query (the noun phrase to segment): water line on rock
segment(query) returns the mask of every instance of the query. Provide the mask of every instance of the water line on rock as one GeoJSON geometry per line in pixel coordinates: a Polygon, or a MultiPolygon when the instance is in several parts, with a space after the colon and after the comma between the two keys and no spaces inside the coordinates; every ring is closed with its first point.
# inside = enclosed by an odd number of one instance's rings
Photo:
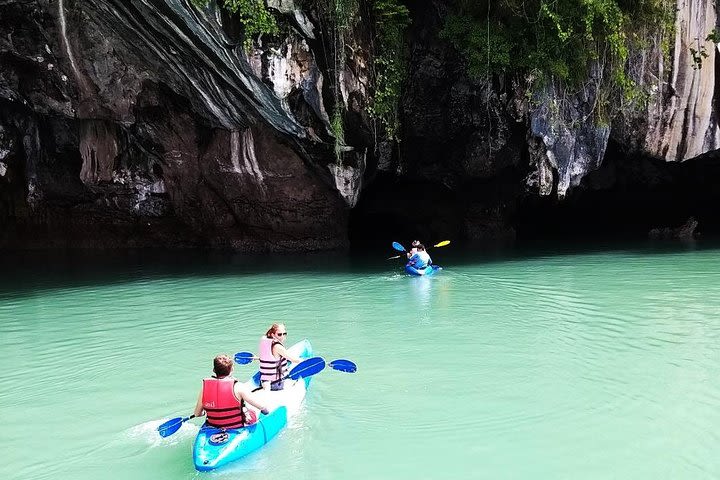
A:
{"type": "Polygon", "coordinates": [[[80,92],[81,96],[90,92],[85,78],[79,71],[67,34],[67,30],[66,19],[64,9],[64,0],[58,0],[58,11],[60,27],[61,39],[69,60],[72,70],[80,88],[80,92]]]}
{"type": "Polygon", "coordinates": [[[243,158],[247,171],[252,174],[260,187],[264,192],[264,177],[260,169],[255,152],[254,143],[254,139],[252,134],[252,130],[249,128],[242,132],[243,140],[243,158]]]}
{"type": "Polygon", "coordinates": [[[237,130],[232,130],[230,133],[231,159],[232,165],[235,172],[240,173],[244,173],[244,170],[241,165],[239,160],[240,152],[240,132],[237,130]]]}

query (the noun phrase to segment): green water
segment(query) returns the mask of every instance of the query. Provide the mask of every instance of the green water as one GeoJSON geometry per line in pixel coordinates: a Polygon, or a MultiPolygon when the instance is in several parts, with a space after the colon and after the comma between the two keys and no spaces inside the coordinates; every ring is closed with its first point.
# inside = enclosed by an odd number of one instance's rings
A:
{"type": "MultiPolygon", "coordinates": [[[[434,259],[448,268],[435,278],[407,278],[391,268],[395,263],[317,255],[290,262],[287,258],[199,257],[189,259],[186,253],[160,257],[40,259],[5,258],[0,291],[0,410],[2,414],[0,479],[242,479],[609,478],[720,478],[720,249],[672,246],[664,249],[640,247],[556,254],[549,251],[491,257],[436,250],[434,259]],[[196,423],[161,441],[154,429],[164,418],[191,413],[202,377],[209,374],[213,355],[255,349],[260,335],[274,321],[286,322],[290,343],[308,336],[319,355],[352,359],[360,366],[356,375],[327,370],[316,375],[301,412],[268,447],[224,470],[210,475],[195,473],[190,459],[196,423]]],[[[252,369],[237,366],[236,374],[245,377],[252,369]]]]}

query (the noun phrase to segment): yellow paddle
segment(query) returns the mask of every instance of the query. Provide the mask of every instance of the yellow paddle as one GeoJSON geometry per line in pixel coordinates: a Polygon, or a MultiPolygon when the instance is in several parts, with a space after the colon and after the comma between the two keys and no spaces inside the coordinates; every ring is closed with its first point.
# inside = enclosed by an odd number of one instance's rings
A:
{"type": "MultiPolygon", "coordinates": [[[[443,247],[448,245],[452,242],[449,240],[445,240],[433,245],[434,248],[443,247]]],[[[388,260],[393,259],[397,259],[402,257],[402,255],[396,255],[398,256],[394,256],[387,258],[388,260]]]]}

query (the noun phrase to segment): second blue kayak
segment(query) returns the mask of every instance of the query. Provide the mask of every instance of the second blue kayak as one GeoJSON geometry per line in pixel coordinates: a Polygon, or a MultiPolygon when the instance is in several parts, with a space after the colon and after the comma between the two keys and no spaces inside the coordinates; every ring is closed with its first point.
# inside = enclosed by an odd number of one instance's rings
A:
{"type": "Polygon", "coordinates": [[[437,265],[431,265],[425,268],[421,269],[417,269],[414,267],[405,265],[405,272],[412,276],[429,276],[438,273],[443,268],[437,265]]]}

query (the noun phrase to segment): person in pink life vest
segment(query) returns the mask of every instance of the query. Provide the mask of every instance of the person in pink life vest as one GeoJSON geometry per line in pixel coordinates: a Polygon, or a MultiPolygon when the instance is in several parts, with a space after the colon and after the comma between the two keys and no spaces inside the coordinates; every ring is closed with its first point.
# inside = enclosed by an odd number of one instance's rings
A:
{"type": "Polygon", "coordinates": [[[227,355],[222,354],[215,357],[214,362],[213,377],[203,379],[203,385],[198,398],[194,412],[194,416],[201,416],[204,410],[207,416],[206,425],[223,429],[241,428],[247,425],[251,425],[257,421],[257,416],[254,411],[246,408],[245,403],[252,405],[266,415],[269,413],[266,407],[259,401],[257,394],[253,394],[247,387],[231,376],[233,368],[233,359],[227,355]]]}
{"type": "Polygon", "coordinates": [[[259,348],[259,358],[260,364],[261,384],[264,389],[278,390],[282,390],[284,386],[282,379],[288,374],[288,361],[298,364],[303,360],[291,354],[285,347],[283,343],[287,337],[287,331],[284,324],[273,324],[263,337],[260,339],[259,348]]]}

